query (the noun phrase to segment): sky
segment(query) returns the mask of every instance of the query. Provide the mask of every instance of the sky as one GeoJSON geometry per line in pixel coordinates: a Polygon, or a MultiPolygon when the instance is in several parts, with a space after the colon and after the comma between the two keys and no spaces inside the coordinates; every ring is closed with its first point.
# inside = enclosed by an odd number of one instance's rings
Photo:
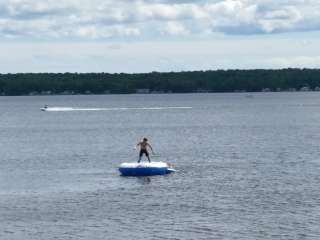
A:
{"type": "Polygon", "coordinates": [[[161,72],[227,69],[256,69],[303,68],[320,68],[320,0],[314,0],[118,0],[0,0],[0,73],[35,72],[125,72],[129,73],[157,71],[161,72]]]}

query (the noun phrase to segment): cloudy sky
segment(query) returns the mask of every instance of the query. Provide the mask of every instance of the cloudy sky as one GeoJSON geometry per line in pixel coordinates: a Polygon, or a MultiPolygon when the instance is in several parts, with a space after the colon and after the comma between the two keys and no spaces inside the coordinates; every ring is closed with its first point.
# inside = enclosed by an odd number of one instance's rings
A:
{"type": "Polygon", "coordinates": [[[320,0],[314,0],[119,0],[0,0],[0,72],[136,72],[223,69],[239,69],[303,67],[312,68],[320,67],[320,0]]]}

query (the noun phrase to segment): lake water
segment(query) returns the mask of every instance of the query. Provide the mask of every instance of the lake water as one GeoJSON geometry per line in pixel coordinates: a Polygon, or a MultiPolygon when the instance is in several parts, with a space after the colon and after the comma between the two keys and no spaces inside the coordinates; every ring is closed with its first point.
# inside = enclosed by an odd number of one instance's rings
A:
{"type": "Polygon", "coordinates": [[[320,97],[320,93],[238,93],[234,94],[188,94],[73,96],[0,97],[0,239],[8,240],[95,239],[238,239],[248,240],[265,239],[320,239],[320,97]],[[170,161],[179,172],[169,175],[146,178],[120,177],[117,167],[120,163],[137,161],[137,151],[132,148],[143,136],[147,136],[160,157],[152,159],[156,161],[170,161]],[[192,107],[192,109],[130,110],[108,111],[69,111],[43,112],[39,110],[45,103],[50,106],[88,108],[151,107],[192,107]]]}

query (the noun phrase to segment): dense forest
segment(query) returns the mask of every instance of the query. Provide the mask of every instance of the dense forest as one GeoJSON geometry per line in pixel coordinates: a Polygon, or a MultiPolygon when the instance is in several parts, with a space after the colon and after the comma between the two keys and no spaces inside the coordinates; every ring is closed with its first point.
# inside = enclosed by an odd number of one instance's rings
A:
{"type": "Polygon", "coordinates": [[[201,92],[233,92],[244,91],[248,92],[267,91],[296,91],[320,90],[320,69],[283,69],[279,70],[227,70],[205,71],[171,72],[163,73],[157,72],[134,74],[119,73],[115,74],[103,73],[29,73],[7,74],[0,74],[0,95],[22,95],[55,94],[74,94],[139,93],[178,93],[201,92]]]}

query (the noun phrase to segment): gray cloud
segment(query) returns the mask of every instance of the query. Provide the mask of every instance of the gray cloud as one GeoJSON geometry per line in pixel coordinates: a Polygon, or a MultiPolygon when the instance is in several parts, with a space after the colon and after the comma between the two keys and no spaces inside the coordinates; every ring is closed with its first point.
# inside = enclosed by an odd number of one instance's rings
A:
{"type": "Polygon", "coordinates": [[[43,2],[38,1],[22,0],[16,1],[10,0],[8,1],[0,1],[0,18],[4,19],[23,20],[28,20],[44,18],[48,17],[52,17],[67,16],[71,12],[76,11],[76,8],[70,4],[60,4],[57,2],[52,0],[43,2]]]}
{"type": "Polygon", "coordinates": [[[90,1],[82,0],[0,0],[0,35],[2,39],[9,38],[24,39],[73,39],[94,40],[115,38],[136,39],[147,39],[174,35],[184,37],[188,35],[208,35],[218,33],[234,35],[261,34],[268,34],[284,32],[320,30],[320,2],[316,0],[260,0],[155,0],[94,0],[90,1]]]}

